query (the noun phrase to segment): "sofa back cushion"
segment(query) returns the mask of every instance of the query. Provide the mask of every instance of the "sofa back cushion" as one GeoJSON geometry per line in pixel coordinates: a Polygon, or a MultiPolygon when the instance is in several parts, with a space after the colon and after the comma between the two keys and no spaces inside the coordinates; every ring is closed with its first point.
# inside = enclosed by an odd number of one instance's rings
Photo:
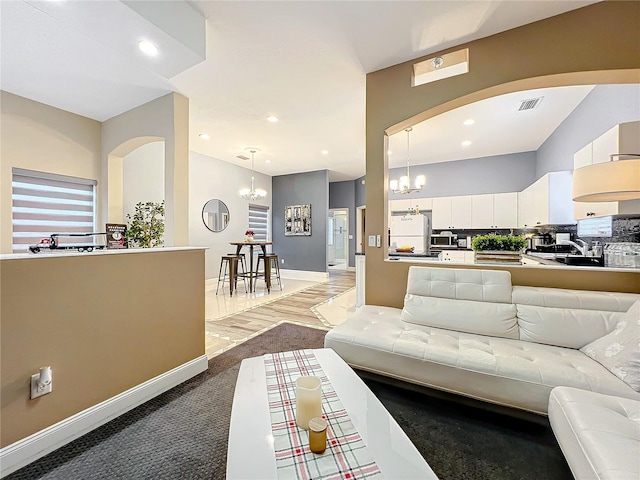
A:
{"type": "Polygon", "coordinates": [[[502,303],[512,303],[512,289],[510,272],[506,271],[482,270],[478,269],[460,269],[438,268],[411,266],[408,273],[407,294],[430,297],[502,303]]]}
{"type": "Polygon", "coordinates": [[[577,290],[541,287],[514,286],[512,290],[512,302],[516,304],[524,304],[545,307],[570,308],[585,310],[593,310],[625,313],[640,298],[639,294],[577,290]]]}
{"type": "Polygon", "coordinates": [[[624,314],[636,300],[640,299],[640,295],[610,292],[597,292],[534,287],[514,286],[512,298],[517,307],[518,322],[521,340],[578,349],[612,331],[624,314]]]}
{"type": "Polygon", "coordinates": [[[420,267],[412,266],[409,270],[407,292],[401,318],[405,322],[470,333],[519,339],[515,305],[511,304],[511,277],[509,272],[501,271],[420,267]]]}
{"type": "Polygon", "coordinates": [[[407,294],[401,315],[401,319],[406,322],[416,324],[468,333],[515,339],[519,339],[519,333],[516,315],[516,306],[512,304],[489,302],[481,302],[465,300],[454,300],[446,298],[429,297],[407,294]]]}

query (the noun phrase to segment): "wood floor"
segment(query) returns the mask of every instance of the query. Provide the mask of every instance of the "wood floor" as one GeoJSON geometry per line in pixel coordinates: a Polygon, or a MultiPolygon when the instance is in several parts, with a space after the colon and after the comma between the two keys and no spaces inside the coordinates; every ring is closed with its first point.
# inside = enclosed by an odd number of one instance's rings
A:
{"type": "Polygon", "coordinates": [[[206,341],[205,345],[206,353],[210,358],[271,328],[285,321],[302,325],[328,330],[330,326],[321,316],[313,311],[314,307],[350,289],[355,287],[355,273],[346,271],[330,270],[328,282],[317,284],[303,290],[298,291],[269,303],[260,305],[240,313],[205,322],[206,341]]]}

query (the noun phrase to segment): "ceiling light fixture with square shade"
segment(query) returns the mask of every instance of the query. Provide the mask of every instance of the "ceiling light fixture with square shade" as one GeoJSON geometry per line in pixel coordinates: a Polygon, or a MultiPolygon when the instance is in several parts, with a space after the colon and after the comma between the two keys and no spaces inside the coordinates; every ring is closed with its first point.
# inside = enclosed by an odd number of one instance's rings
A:
{"type": "Polygon", "coordinates": [[[257,200],[266,197],[267,193],[264,189],[255,189],[254,168],[254,155],[259,149],[252,147],[248,148],[251,154],[251,185],[250,189],[245,188],[240,190],[240,195],[244,198],[250,200],[257,200]]]}
{"type": "Polygon", "coordinates": [[[609,162],[597,163],[579,168],[574,170],[573,183],[573,200],[577,202],[602,202],[640,199],[640,154],[611,154],[609,162]]]}
{"type": "Polygon", "coordinates": [[[407,155],[406,176],[401,176],[399,180],[391,180],[389,185],[393,193],[398,193],[407,194],[420,191],[426,183],[426,177],[422,175],[417,176],[412,186],[410,171],[410,133],[413,128],[408,128],[404,131],[407,132],[407,155]]]}

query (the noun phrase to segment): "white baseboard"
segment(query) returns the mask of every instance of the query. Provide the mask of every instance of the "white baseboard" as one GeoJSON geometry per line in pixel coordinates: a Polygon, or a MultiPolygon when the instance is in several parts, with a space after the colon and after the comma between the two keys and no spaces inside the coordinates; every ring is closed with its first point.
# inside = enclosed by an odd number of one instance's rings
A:
{"type": "Polygon", "coordinates": [[[349,266],[348,268],[347,266],[347,271],[350,271],[355,272],[356,268],[355,270],[355,267],[353,267],[349,266]]]}
{"type": "Polygon", "coordinates": [[[309,281],[320,282],[326,281],[330,278],[328,272],[316,272],[312,271],[292,270],[280,269],[281,278],[288,279],[309,281]]]}
{"type": "Polygon", "coordinates": [[[61,421],[12,444],[0,449],[0,478],[13,472],[79,437],[158,395],[204,371],[208,368],[208,360],[205,354],[173,369],[61,421]]]}

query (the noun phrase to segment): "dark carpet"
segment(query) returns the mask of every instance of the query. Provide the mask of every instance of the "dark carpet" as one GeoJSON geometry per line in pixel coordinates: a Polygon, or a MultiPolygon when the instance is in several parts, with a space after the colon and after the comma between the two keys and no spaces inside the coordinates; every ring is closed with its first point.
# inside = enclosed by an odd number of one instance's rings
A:
{"type": "MultiPolygon", "coordinates": [[[[325,331],[284,323],[210,360],[208,370],[106,424],[7,477],[6,480],[43,479],[225,479],[228,429],[235,383],[241,359],[268,353],[304,348],[319,348],[323,346],[325,331]]],[[[438,476],[443,479],[571,479],[571,475],[549,427],[525,421],[367,380],[368,385],[398,422],[438,476]]]]}

